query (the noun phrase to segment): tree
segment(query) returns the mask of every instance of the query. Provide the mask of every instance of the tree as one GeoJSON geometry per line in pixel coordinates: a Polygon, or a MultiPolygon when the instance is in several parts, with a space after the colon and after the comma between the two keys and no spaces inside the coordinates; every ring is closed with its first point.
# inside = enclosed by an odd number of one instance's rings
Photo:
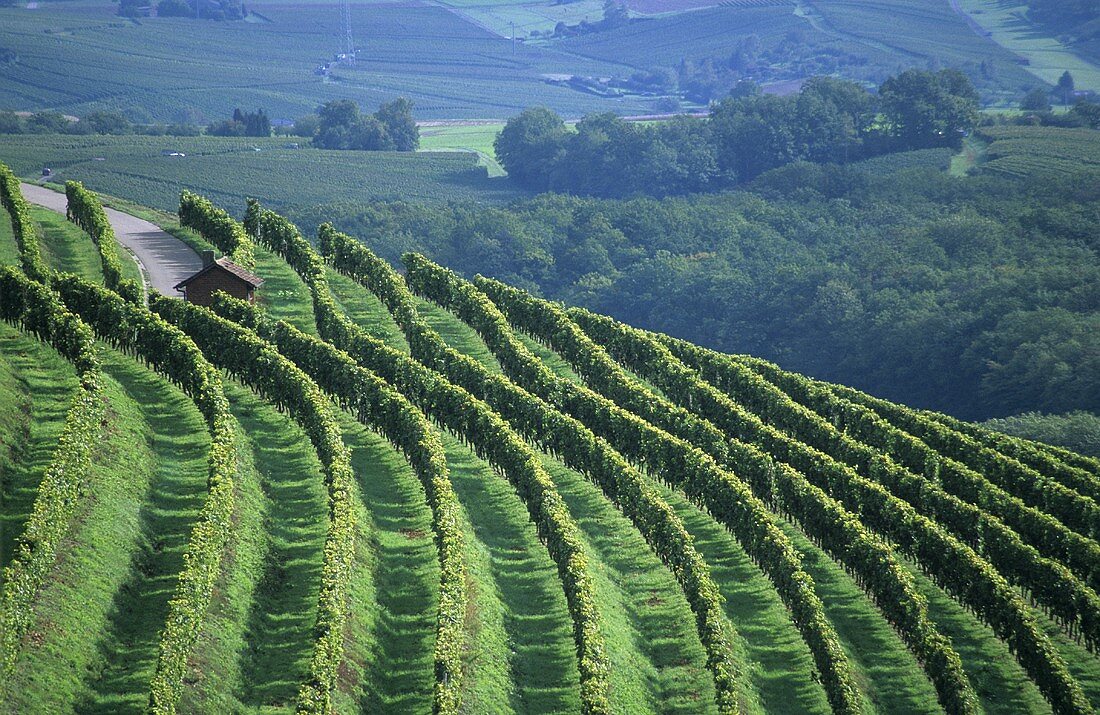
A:
{"type": "Polygon", "coordinates": [[[310,114],[295,120],[292,132],[294,136],[308,138],[312,138],[318,133],[320,126],[320,118],[314,114],[310,114]]]}
{"type": "Polygon", "coordinates": [[[537,189],[545,189],[559,156],[563,153],[567,130],[561,117],[548,108],[538,107],[525,110],[519,115],[510,119],[493,142],[496,155],[512,179],[525,186],[537,189]]]}
{"type": "Polygon", "coordinates": [[[1060,77],[1057,84],[1057,91],[1062,100],[1064,105],[1069,105],[1074,93],[1075,87],[1075,83],[1071,74],[1067,69],[1060,77]]]}
{"type": "Polygon", "coordinates": [[[381,105],[375,115],[378,121],[384,126],[385,132],[389,137],[394,148],[398,151],[407,152],[416,150],[419,146],[419,131],[412,113],[413,103],[406,98],[400,97],[392,101],[381,105]]]}
{"type": "Polygon", "coordinates": [[[318,109],[318,115],[320,119],[320,130],[337,127],[350,127],[359,118],[360,110],[357,103],[349,99],[337,99],[327,103],[318,109]]]}
{"type": "Polygon", "coordinates": [[[119,135],[132,133],[133,128],[130,122],[120,112],[98,111],[86,115],[79,124],[84,125],[90,133],[119,135]]]}
{"type": "Polygon", "coordinates": [[[0,111],[0,134],[23,134],[26,130],[25,122],[20,116],[11,111],[0,111]]]}
{"type": "Polygon", "coordinates": [[[72,123],[66,116],[58,112],[52,111],[46,111],[33,114],[27,119],[26,124],[29,133],[45,134],[46,133],[65,133],[69,131],[72,123]]]}
{"type": "Polygon", "coordinates": [[[603,17],[600,30],[611,30],[629,23],[629,14],[626,5],[616,0],[605,0],[603,7],[603,17]]]}
{"type": "Polygon", "coordinates": [[[1049,93],[1045,88],[1037,87],[1027,93],[1021,101],[1020,106],[1021,110],[1030,111],[1046,112],[1051,110],[1049,93]]]}
{"type": "Polygon", "coordinates": [[[156,12],[159,17],[193,17],[195,14],[195,9],[185,0],[161,0],[156,7],[156,12]]]}
{"type": "Polygon", "coordinates": [[[350,149],[352,128],[358,121],[360,117],[360,111],[357,103],[349,99],[331,100],[318,110],[319,122],[319,127],[313,143],[321,148],[332,149],[350,149]]]}
{"type": "Polygon", "coordinates": [[[371,151],[391,151],[395,149],[395,143],[393,139],[388,133],[385,124],[374,115],[363,115],[349,128],[347,149],[371,151]]]}
{"type": "Polygon", "coordinates": [[[915,149],[941,146],[960,147],[963,136],[976,124],[978,116],[978,95],[966,76],[955,69],[936,71],[908,70],[883,82],[879,92],[889,134],[897,147],[903,149],[915,149]]]}

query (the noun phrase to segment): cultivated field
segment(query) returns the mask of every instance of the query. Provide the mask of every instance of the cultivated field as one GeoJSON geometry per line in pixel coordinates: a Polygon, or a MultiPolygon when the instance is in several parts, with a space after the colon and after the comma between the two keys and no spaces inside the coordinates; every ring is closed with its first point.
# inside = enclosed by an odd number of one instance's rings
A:
{"type": "MultiPolygon", "coordinates": [[[[0,107],[30,110],[49,107],[80,116],[94,109],[114,109],[160,121],[208,121],[229,116],[235,107],[264,108],[273,119],[294,119],[335,98],[350,97],[369,109],[400,94],[414,99],[418,118],[475,118],[512,116],[531,104],[542,102],[572,116],[611,107],[595,96],[543,83],[544,73],[611,74],[612,64],[566,55],[551,48],[520,46],[513,55],[511,43],[441,7],[389,3],[352,5],[352,20],[357,45],[364,50],[356,68],[335,67],[329,79],[315,75],[313,70],[343,49],[342,15],[339,4],[255,4],[248,7],[269,21],[241,23],[198,22],[176,18],[150,18],[135,22],[114,15],[116,4],[93,0],[77,0],[71,3],[41,3],[34,9],[0,7],[0,47],[13,51],[18,60],[4,67],[0,84],[0,107]]],[[[648,100],[619,100],[612,107],[631,114],[649,110],[648,100]]]]}
{"type": "MultiPolygon", "coordinates": [[[[201,197],[186,196],[176,226],[196,248],[212,244],[265,277],[259,308],[222,300],[213,311],[168,299],[128,304],[98,268],[105,249],[74,226],[28,211],[6,173],[0,231],[0,430],[4,452],[0,658],[0,702],[7,711],[54,710],[225,712],[470,712],[1089,713],[1100,703],[1100,567],[1100,463],[804,378],[750,357],[722,355],[538,299],[487,278],[471,283],[415,254],[405,256],[404,277],[349,237],[322,226],[317,249],[283,218],[253,203],[242,226],[201,197]]],[[[81,221],[97,226],[93,201],[81,221]]]]}
{"type": "Polygon", "coordinates": [[[983,159],[979,165],[982,170],[1018,176],[1039,175],[1068,176],[1078,174],[1094,177],[1100,175],[1100,137],[1096,131],[1085,129],[1070,129],[1054,127],[1005,126],[981,128],[980,135],[990,141],[983,159]]]}
{"type": "Polygon", "coordinates": [[[400,94],[414,99],[418,119],[507,118],[532,105],[545,105],[572,119],[597,110],[640,115],[652,111],[654,98],[629,94],[607,97],[545,81],[550,76],[624,77],[656,67],[677,68],[685,58],[726,61],[741,41],[755,35],[763,51],[784,48],[770,70],[783,74],[786,52],[796,45],[814,57],[803,60],[790,80],[820,72],[876,82],[904,68],[952,66],[969,72],[989,102],[1013,102],[1037,79],[1017,63],[1018,57],[976,32],[945,1],[891,0],[822,3],[740,0],[682,13],[678,3],[650,3],[640,12],[661,12],[617,29],[565,39],[546,39],[557,22],[599,21],[603,11],[599,2],[521,4],[456,0],[441,4],[357,3],[351,6],[353,37],[361,52],[357,66],[334,65],[326,78],[314,71],[345,48],[340,5],[317,2],[249,3],[253,22],[219,23],[176,18],[117,18],[114,3],[97,0],[0,7],[0,56],[9,57],[0,74],[0,108],[19,110],[53,109],[79,116],[98,109],[121,110],[137,121],[206,122],[230,116],[234,108],[264,108],[273,119],[296,119],[332,98],[351,97],[369,109],[400,94]],[[513,22],[519,42],[511,43],[513,22]]]}
{"type": "Polygon", "coordinates": [[[35,178],[46,165],[55,172],[54,181],[79,180],[96,190],[164,210],[175,211],[182,187],[201,192],[225,206],[237,206],[247,195],[281,206],[349,200],[398,199],[432,202],[475,200],[489,202],[505,202],[525,194],[503,179],[490,179],[483,161],[470,152],[387,153],[284,148],[298,138],[247,139],[122,136],[65,137],[37,135],[5,136],[0,143],[0,158],[22,176],[35,178]],[[178,152],[186,156],[165,156],[164,152],[178,152]]]}

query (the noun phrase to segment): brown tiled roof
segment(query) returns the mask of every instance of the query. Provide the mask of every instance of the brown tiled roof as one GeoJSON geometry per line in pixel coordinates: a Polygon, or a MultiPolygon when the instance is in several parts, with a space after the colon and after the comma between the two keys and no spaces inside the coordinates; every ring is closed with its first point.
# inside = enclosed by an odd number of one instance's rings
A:
{"type": "Polygon", "coordinates": [[[175,286],[177,290],[182,289],[197,278],[215,269],[220,269],[227,272],[251,286],[253,288],[257,288],[263,285],[264,280],[237,264],[226,258],[222,257],[217,259],[213,262],[175,286]]]}

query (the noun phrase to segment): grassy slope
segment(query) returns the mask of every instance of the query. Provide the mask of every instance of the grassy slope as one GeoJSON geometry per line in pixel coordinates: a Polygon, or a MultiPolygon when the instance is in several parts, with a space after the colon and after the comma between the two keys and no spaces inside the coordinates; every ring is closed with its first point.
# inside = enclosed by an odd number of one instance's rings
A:
{"type": "MultiPolygon", "coordinates": [[[[544,464],[587,540],[609,650],[612,660],[612,694],[627,711],[700,712],[713,705],[713,682],[705,667],[705,658],[694,627],[693,617],[678,585],[630,522],[608,501],[599,488],[555,460],[544,457],[544,464]]],[[[420,299],[418,307],[427,322],[453,347],[476,359],[494,372],[500,372],[500,366],[473,330],[446,311],[420,299]]]]}
{"type": "Polygon", "coordinates": [[[107,429],[94,457],[90,492],[70,539],[71,548],[64,549],[55,570],[36,601],[37,624],[33,628],[2,705],[7,712],[69,712],[88,693],[85,677],[104,667],[104,653],[99,647],[119,609],[117,601],[126,599],[120,589],[133,576],[138,564],[132,559],[142,535],[141,509],[156,470],[154,455],[147,440],[148,428],[138,404],[119,384],[108,377],[105,390],[110,409],[107,429]]]}
{"type": "Polygon", "coordinates": [[[140,712],[146,704],[148,683],[155,669],[159,633],[164,623],[190,533],[206,493],[206,472],[209,438],[202,418],[194,404],[180,391],[134,361],[109,351],[105,356],[105,368],[137,406],[144,424],[144,438],[152,455],[150,488],[144,498],[133,537],[130,570],[115,597],[106,630],[98,643],[98,660],[90,670],[81,697],[82,712],[140,712]]]}
{"type": "MultiPolygon", "coordinates": [[[[244,687],[240,656],[244,648],[244,637],[248,611],[262,572],[266,507],[255,456],[247,433],[238,426],[238,468],[235,484],[235,510],[232,530],[211,606],[189,663],[190,670],[185,676],[185,686],[180,706],[181,712],[239,712],[245,708],[238,698],[244,687]]],[[[270,410],[270,417],[275,418],[274,410],[270,410]]]]}
{"type": "MultiPolygon", "coordinates": [[[[497,567],[490,577],[496,582],[472,589],[486,598],[485,608],[474,602],[471,617],[477,625],[475,640],[480,656],[496,651],[493,657],[470,661],[474,681],[465,685],[477,702],[492,703],[490,709],[513,709],[518,712],[552,712],[577,708],[575,692],[576,675],[568,615],[553,565],[535,537],[525,509],[509,485],[486,464],[445,434],[444,442],[456,492],[466,508],[474,534],[471,545],[481,542],[477,551],[486,550],[495,563],[503,558],[515,563],[497,567]],[[534,632],[528,631],[524,619],[548,610],[546,623],[534,632]],[[496,503],[499,515],[483,510],[484,503],[496,503]],[[482,613],[493,614],[491,630],[482,613]],[[524,545],[516,554],[515,542],[524,545]],[[528,573],[513,570],[521,565],[528,573]],[[512,673],[501,670],[506,663],[512,673]],[[502,556],[500,548],[513,555],[502,556]]],[[[309,307],[307,290],[285,263],[260,250],[266,271],[264,277],[275,276],[282,295],[295,295],[294,305],[272,299],[267,304],[272,316],[287,320],[307,332],[315,332],[312,315],[304,312],[309,307]]],[[[349,280],[336,277],[337,296],[345,310],[372,331],[391,342],[407,347],[381,302],[349,280]]],[[[483,562],[479,569],[488,570],[483,562]]]]}
{"type": "MultiPolygon", "coordinates": [[[[829,617],[847,651],[861,686],[871,701],[883,712],[935,713],[935,693],[927,679],[923,677],[914,658],[844,570],[793,527],[788,524],[784,530],[804,556],[807,571],[814,578],[829,617]]],[[[760,658],[767,670],[767,676],[757,675],[756,679],[767,707],[783,709],[790,703],[799,711],[807,706],[795,705],[789,694],[800,689],[799,696],[815,706],[826,706],[820,700],[820,690],[806,688],[805,672],[810,666],[809,655],[776,597],[767,628],[759,628],[759,617],[750,617],[743,638],[747,641],[746,650],[751,658],[760,658]],[[789,637],[781,642],[774,634],[785,630],[789,637]]],[[[693,507],[681,496],[664,488],[670,502],[685,519],[685,524],[704,544],[717,540],[724,530],[693,507]]],[[[730,570],[740,568],[745,578],[751,568],[757,592],[771,591],[771,585],[751,563],[740,547],[726,535],[738,559],[721,558],[713,550],[703,556],[718,557],[719,568],[730,570]]],[[[559,376],[576,379],[572,370],[558,354],[523,335],[522,339],[559,376]]],[[[735,625],[742,631],[741,618],[747,613],[744,605],[750,594],[746,589],[735,589],[725,594],[730,601],[727,607],[735,625]]],[[[731,586],[727,577],[718,581],[726,590],[731,586]]]]}
{"type": "Polygon", "coordinates": [[[14,542],[22,532],[33,505],[39,482],[56,448],[76,382],[75,372],[69,363],[49,347],[5,324],[0,324],[0,359],[4,361],[6,378],[0,393],[3,404],[4,454],[0,461],[0,566],[8,564],[14,542]]]}

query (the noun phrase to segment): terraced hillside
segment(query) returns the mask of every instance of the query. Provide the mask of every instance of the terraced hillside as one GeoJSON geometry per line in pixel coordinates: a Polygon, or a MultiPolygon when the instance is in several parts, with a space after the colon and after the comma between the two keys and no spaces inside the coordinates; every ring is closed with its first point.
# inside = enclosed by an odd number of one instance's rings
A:
{"type": "Polygon", "coordinates": [[[800,376],[747,356],[724,355],[541,299],[489,278],[466,279],[413,253],[399,271],[326,223],[313,242],[279,215],[251,201],[240,222],[197,194],[181,197],[179,230],[196,246],[211,246],[266,278],[256,306],[222,296],[210,310],[139,290],[118,269],[118,251],[95,194],[69,186],[71,223],[39,224],[8,169],[0,169],[0,405],[0,707],[6,712],[267,712],[1090,713],[1100,704],[1100,462],[800,376]]]}

